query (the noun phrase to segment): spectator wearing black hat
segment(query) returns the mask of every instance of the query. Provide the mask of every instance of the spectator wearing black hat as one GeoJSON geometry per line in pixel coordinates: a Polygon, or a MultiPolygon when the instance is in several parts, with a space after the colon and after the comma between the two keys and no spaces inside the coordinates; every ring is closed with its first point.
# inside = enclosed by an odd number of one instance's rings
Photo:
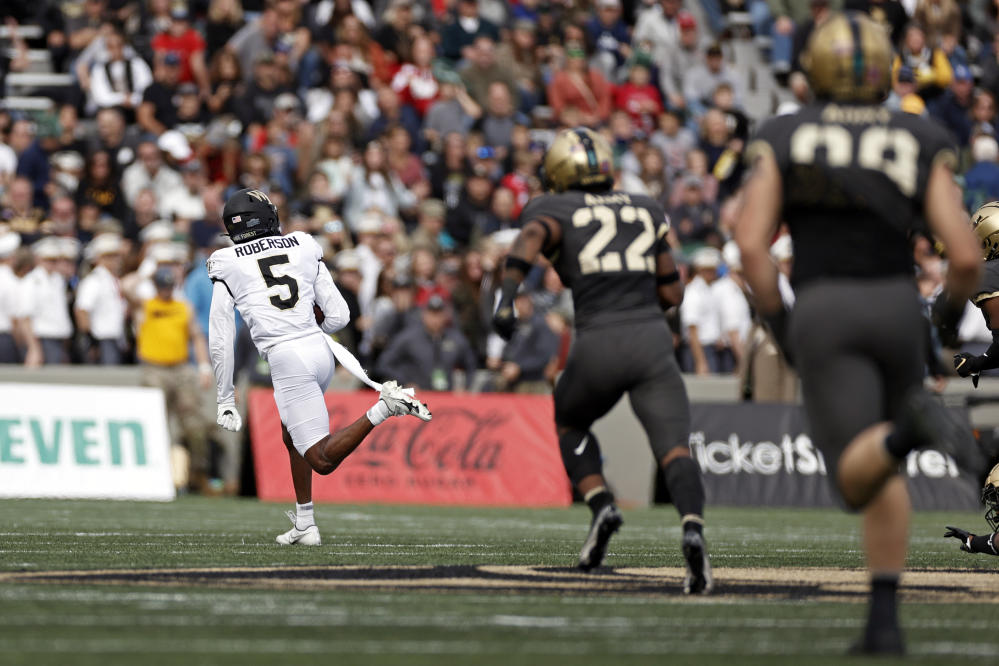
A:
{"type": "Polygon", "coordinates": [[[741,104],[743,92],[746,88],[742,75],[731,68],[725,63],[721,44],[714,43],[705,48],[703,61],[686,72],[683,79],[683,90],[687,108],[696,115],[700,115],[709,104],[714,92],[721,83],[728,83],[732,88],[735,105],[741,104]]]}
{"type": "Polygon", "coordinates": [[[383,271],[381,292],[372,304],[371,326],[366,333],[367,352],[372,362],[376,362],[388,343],[410,326],[418,323],[420,315],[414,301],[415,291],[412,279],[406,274],[397,275],[390,280],[383,271]]]}
{"type": "Polygon", "coordinates": [[[467,175],[457,206],[448,212],[445,227],[447,232],[460,248],[466,248],[474,244],[485,232],[492,218],[491,205],[493,186],[486,167],[482,165],[475,165],[467,175]]]}
{"type": "Polygon", "coordinates": [[[894,79],[892,85],[892,89],[884,103],[887,108],[895,110],[901,110],[903,106],[903,102],[908,99],[907,105],[911,106],[919,103],[914,101],[914,98],[922,101],[917,92],[916,78],[912,68],[906,65],[901,65],[895,73],[894,79]]]}
{"type": "Polygon", "coordinates": [[[376,367],[377,375],[384,377],[396,377],[400,384],[419,388],[442,391],[453,390],[456,386],[454,373],[460,367],[470,376],[477,368],[477,359],[466,338],[450,322],[450,309],[448,304],[440,295],[432,295],[423,308],[419,321],[409,326],[391,341],[378,360],[376,367]]]}

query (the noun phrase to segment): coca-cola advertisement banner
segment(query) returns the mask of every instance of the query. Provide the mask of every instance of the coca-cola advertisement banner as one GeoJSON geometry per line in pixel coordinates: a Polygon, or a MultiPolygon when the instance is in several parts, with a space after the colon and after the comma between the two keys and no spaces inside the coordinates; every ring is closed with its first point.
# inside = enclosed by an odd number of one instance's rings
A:
{"type": "MultiPolygon", "coordinates": [[[[723,404],[695,403],[691,405],[692,424],[690,442],[691,452],[702,473],[709,505],[821,507],[840,506],[830,482],[829,464],[811,440],[804,411],[800,406],[771,404],[723,404]]],[[[908,482],[913,508],[925,510],[974,510],[980,508],[979,499],[980,487],[968,474],[960,470],[951,457],[934,450],[922,450],[911,453],[901,466],[908,482]]]]}
{"type": "MultiPolygon", "coordinates": [[[[496,506],[568,506],[571,502],[570,487],[560,457],[554,425],[552,397],[490,394],[470,395],[422,392],[419,397],[428,403],[434,418],[429,424],[412,417],[394,417],[377,427],[331,476],[313,476],[313,497],[315,501],[402,503],[496,506]]],[[[279,417],[271,389],[253,389],[249,396],[251,439],[256,471],[258,497],[265,500],[294,501],[294,494],[288,464],[287,450],[282,442],[279,417]]],[[[326,393],[326,401],[332,429],[344,428],[365,413],[378,396],[370,390],[351,393],[326,393]]]]}

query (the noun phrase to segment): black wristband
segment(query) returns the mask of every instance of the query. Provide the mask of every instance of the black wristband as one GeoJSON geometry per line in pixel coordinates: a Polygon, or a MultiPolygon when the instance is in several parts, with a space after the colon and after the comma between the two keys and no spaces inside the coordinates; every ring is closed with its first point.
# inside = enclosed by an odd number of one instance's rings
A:
{"type": "Polygon", "coordinates": [[[525,276],[529,273],[533,266],[531,263],[523,259],[512,255],[508,255],[505,261],[505,268],[520,270],[525,276]]]}
{"type": "Polygon", "coordinates": [[[657,285],[667,285],[672,284],[680,280],[680,275],[678,271],[674,271],[670,273],[665,275],[657,275],[656,280],[657,285]]]}
{"type": "Polygon", "coordinates": [[[997,551],[994,541],[995,534],[993,534],[978,536],[972,536],[970,539],[970,548],[972,553],[982,553],[994,555],[999,555],[999,551],[997,551]]]}

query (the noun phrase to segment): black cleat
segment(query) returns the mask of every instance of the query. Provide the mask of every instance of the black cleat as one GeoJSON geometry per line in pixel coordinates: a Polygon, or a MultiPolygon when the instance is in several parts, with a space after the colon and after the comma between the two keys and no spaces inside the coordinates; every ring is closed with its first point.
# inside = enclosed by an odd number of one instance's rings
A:
{"type": "Polygon", "coordinates": [[[578,568],[584,571],[589,571],[601,565],[606,553],[608,544],[611,537],[623,525],[623,519],[617,507],[612,504],[608,504],[597,513],[592,520],[589,532],[580,552],[578,568]]]}
{"type": "Polygon", "coordinates": [[[684,533],[682,544],[682,551],[687,564],[687,571],[684,582],[683,594],[707,594],[713,589],[713,575],[703,536],[695,531],[689,530],[684,533]]]}
{"type": "Polygon", "coordinates": [[[897,656],[906,654],[900,630],[896,627],[877,630],[867,629],[863,637],[853,644],[846,654],[855,656],[870,655],[897,656]]]}

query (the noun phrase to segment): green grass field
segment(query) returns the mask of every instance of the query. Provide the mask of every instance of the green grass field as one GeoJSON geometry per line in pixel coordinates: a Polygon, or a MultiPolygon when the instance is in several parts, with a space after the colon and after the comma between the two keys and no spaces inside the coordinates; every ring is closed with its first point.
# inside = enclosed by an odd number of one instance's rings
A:
{"type": "MultiPolygon", "coordinates": [[[[571,570],[589,521],[586,509],[536,510],[320,505],[316,510],[325,545],[314,548],[277,546],[272,538],[286,528],[285,505],[187,497],[170,504],[63,501],[0,501],[0,664],[170,664],[359,663],[367,664],[678,663],[836,663],[861,630],[866,605],[858,588],[803,586],[801,568],[824,567],[856,571],[863,567],[856,517],[833,511],[709,508],[707,535],[718,580],[718,595],[690,599],[680,595],[679,527],[671,507],[628,511],[601,573],[583,577],[571,570]],[[220,567],[254,568],[223,574],[200,571],[197,579],[155,573],[102,575],[101,580],[76,577],[87,570],[202,569],[220,567]],[[735,575],[756,570],[779,584],[738,584],[735,575]],[[24,577],[70,570],[44,582],[24,577]],[[492,567],[508,567],[492,578],[492,567]]],[[[998,558],[961,554],[955,541],[941,538],[945,523],[981,530],[987,527],[979,514],[916,513],[911,538],[910,567],[929,572],[929,584],[908,589],[902,615],[911,661],[947,663],[999,655],[998,558]],[[978,588],[949,588],[957,570],[969,570],[978,588]]]]}

